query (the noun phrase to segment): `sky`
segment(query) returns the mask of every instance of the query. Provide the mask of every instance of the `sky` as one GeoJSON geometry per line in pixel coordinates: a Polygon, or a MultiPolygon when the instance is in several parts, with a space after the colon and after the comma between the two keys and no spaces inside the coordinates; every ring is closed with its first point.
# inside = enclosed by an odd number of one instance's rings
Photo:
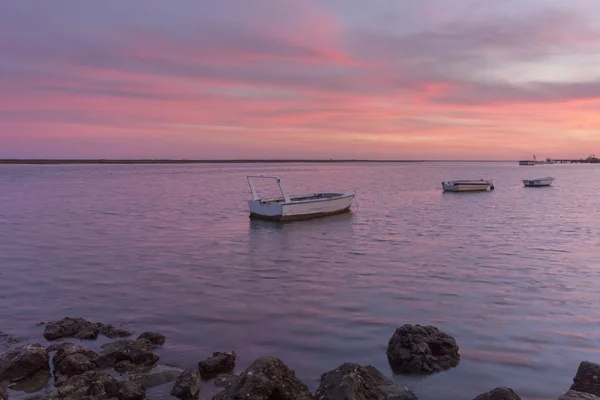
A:
{"type": "Polygon", "coordinates": [[[100,1],[64,0],[0,1],[0,158],[137,158],[248,159],[283,158],[460,159],[512,160],[538,158],[579,158],[600,153],[600,0],[342,0],[106,0],[100,1]]]}

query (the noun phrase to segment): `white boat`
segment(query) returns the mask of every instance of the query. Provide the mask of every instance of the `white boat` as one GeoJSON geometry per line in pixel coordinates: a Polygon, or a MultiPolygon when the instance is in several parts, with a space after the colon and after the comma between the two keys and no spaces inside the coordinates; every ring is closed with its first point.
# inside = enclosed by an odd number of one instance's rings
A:
{"type": "Polygon", "coordinates": [[[253,199],[248,201],[249,205],[250,218],[267,219],[281,221],[299,220],[320,217],[348,212],[355,197],[355,192],[323,193],[316,193],[304,195],[289,195],[284,189],[278,176],[267,176],[261,175],[259,176],[247,176],[248,181],[253,199]],[[257,193],[253,180],[254,178],[275,179],[281,192],[281,197],[268,199],[260,198],[257,193]]]}
{"type": "Polygon", "coordinates": [[[493,182],[490,180],[464,180],[446,181],[442,182],[443,191],[458,192],[488,191],[494,190],[493,182]]]}
{"type": "Polygon", "coordinates": [[[524,186],[529,187],[541,187],[550,186],[554,179],[553,177],[540,177],[542,178],[537,178],[530,180],[522,180],[524,186]]]}

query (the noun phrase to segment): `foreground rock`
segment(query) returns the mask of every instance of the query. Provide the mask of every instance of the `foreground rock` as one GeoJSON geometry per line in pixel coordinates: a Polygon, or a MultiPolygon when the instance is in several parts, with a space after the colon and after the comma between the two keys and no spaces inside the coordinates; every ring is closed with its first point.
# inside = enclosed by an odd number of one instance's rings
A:
{"type": "Polygon", "coordinates": [[[142,400],[146,399],[145,389],[140,383],[125,379],[121,380],[117,380],[104,371],[88,371],[83,374],[74,376],[68,379],[58,390],[59,397],[64,400],[87,399],[108,399],[115,398],[121,400],[142,400]]]}
{"type": "Polygon", "coordinates": [[[69,378],[93,370],[102,366],[101,358],[99,354],[95,352],[78,345],[70,343],[63,343],[56,347],[56,352],[52,358],[52,362],[54,369],[55,385],[60,386],[69,378]]]}
{"type": "Polygon", "coordinates": [[[235,400],[242,399],[265,400],[310,400],[314,399],[306,385],[297,378],[293,370],[289,369],[279,358],[272,356],[267,356],[255,360],[240,376],[231,386],[214,396],[212,400],[235,400]]]}
{"type": "Polygon", "coordinates": [[[576,375],[573,379],[573,383],[570,390],[586,393],[589,393],[600,397],[600,365],[598,364],[587,361],[582,361],[579,366],[576,375]]]}
{"type": "Polygon", "coordinates": [[[114,365],[120,362],[122,367],[127,362],[136,367],[151,367],[159,360],[158,356],[152,352],[157,346],[145,339],[141,339],[139,340],[121,340],[106,344],[101,347],[101,355],[103,365],[114,365]]]}
{"type": "Polygon", "coordinates": [[[43,370],[49,370],[49,356],[44,347],[39,344],[28,344],[10,350],[0,356],[0,382],[7,381],[12,381],[22,379],[32,375],[38,371],[43,370]]]}
{"type": "Polygon", "coordinates": [[[165,336],[159,333],[152,332],[146,331],[141,334],[137,339],[138,341],[141,340],[146,340],[151,343],[155,345],[163,345],[166,339],[165,336]]]}
{"type": "Polygon", "coordinates": [[[512,389],[503,387],[498,387],[488,392],[478,395],[472,400],[521,400],[520,396],[512,389]]]}
{"type": "Polygon", "coordinates": [[[327,372],[321,375],[321,383],[314,397],[319,400],[416,400],[417,398],[415,394],[407,389],[400,386],[391,380],[387,378],[373,366],[364,366],[354,363],[344,363],[333,371],[327,372]]]}
{"type": "Polygon", "coordinates": [[[214,352],[211,357],[199,362],[198,369],[203,379],[209,379],[221,374],[229,373],[234,369],[237,356],[233,350],[232,352],[214,352]]]}
{"type": "Polygon", "coordinates": [[[122,329],[116,328],[111,325],[107,325],[98,322],[94,323],[82,318],[77,318],[65,317],[62,320],[51,322],[45,327],[43,335],[48,341],[64,338],[73,338],[85,340],[93,340],[97,338],[99,333],[111,338],[118,338],[130,336],[132,332],[122,329]]]}
{"type": "Polygon", "coordinates": [[[455,339],[433,326],[426,326],[406,324],[395,331],[388,343],[386,353],[390,366],[395,373],[412,374],[430,374],[458,366],[460,360],[459,349],[455,339]]]}
{"type": "Polygon", "coordinates": [[[569,391],[559,398],[558,400],[600,400],[600,397],[594,395],[589,393],[579,392],[580,391],[569,390],[569,391]]]}
{"type": "Polygon", "coordinates": [[[147,389],[162,385],[176,380],[184,371],[182,369],[170,366],[162,365],[158,365],[148,372],[135,374],[129,374],[125,376],[128,379],[139,383],[147,389]]]}
{"type": "Polygon", "coordinates": [[[201,380],[200,373],[196,370],[186,370],[178,378],[170,392],[171,395],[181,399],[186,399],[191,398],[196,396],[200,390],[201,384],[201,380]]]}

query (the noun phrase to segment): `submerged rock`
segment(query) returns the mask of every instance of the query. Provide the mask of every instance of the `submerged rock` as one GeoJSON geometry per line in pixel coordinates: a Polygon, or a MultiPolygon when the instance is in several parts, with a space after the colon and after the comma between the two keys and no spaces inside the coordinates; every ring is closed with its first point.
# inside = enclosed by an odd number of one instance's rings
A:
{"type": "Polygon", "coordinates": [[[460,360],[459,349],[455,339],[433,326],[426,326],[406,324],[395,331],[388,343],[386,353],[390,366],[395,373],[414,374],[430,374],[458,366],[460,360]]]}
{"type": "Polygon", "coordinates": [[[49,370],[49,356],[44,347],[39,344],[28,344],[10,350],[0,356],[0,382],[18,380],[32,375],[40,370],[49,370]]]}
{"type": "Polygon", "coordinates": [[[582,361],[579,366],[576,375],[573,379],[573,383],[569,390],[593,394],[600,397],[600,364],[593,363],[588,361],[582,361]]]}
{"type": "Polygon", "coordinates": [[[499,387],[487,392],[481,394],[477,396],[472,400],[521,400],[520,396],[516,393],[513,389],[504,387],[499,387]]]}
{"type": "Polygon", "coordinates": [[[44,329],[43,337],[50,341],[59,339],[72,337],[77,339],[88,340],[93,340],[97,338],[98,334],[102,334],[110,338],[125,337],[129,336],[133,333],[124,329],[116,328],[110,324],[106,325],[98,322],[94,323],[82,318],[65,317],[61,320],[48,323],[44,329]]]}
{"type": "Polygon", "coordinates": [[[559,398],[558,400],[600,400],[600,397],[594,395],[589,393],[579,392],[580,391],[569,390],[569,391],[559,398]]]}
{"type": "Polygon", "coordinates": [[[179,376],[173,387],[170,392],[171,396],[174,396],[181,399],[188,399],[196,396],[200,390],[201,384],[201,380],[200,373],[196,370],[186,370],[179,376]]]}
{"type": "Polygon", "coordinates": [[[141,334],[137,339],[138,340],[146,340],[155,345],[163,345],[165,341],[165,336],[159,333],[152,332],[146,331],[141,334]]]}
{"type": "Polygon", "coordinates": [[[148,372],[126,375],[125,377],[130,380],[141,383],[144,388],[151,388],[171,382],[177,379],[184,371],[182,369],[174,367],[162,365],[158,365],[148,372]]]}
{"type": "Polygon", "coordinates": [[[15,344],[20,342],[20,339],[17,338],[9,335],[8,334],[1,331],[0,332],[0,347],[9,347],[15,344]]]}
{"type": "Polygon", "coordinates": [[[265,400],[310,400],[314,399],[307,386],[295,376],[295,372],[286,366],[279,358],[272,356],[267,356],[255,360],[234,382],[231,386],[214,396],[212,400],[235,400],[242,399],[265,400]]]}
{"type": "Polygon", "coordinates": [[[198,363],[198,369],[203,379],[209,379],[220,374],[231,372],[235,366],[237,356],[234,350],[230,352],[214,352],[212,356],[198,363]]]}
{"type": "Polygon", "coordinates": [[[10,391],[17,391],[27,393],[34,393],[38,392],[46,387],[49,383],[51,378],[51,374],[49,369],[41,369],[31,375],[24,378],[9,386],[10,391]]]}
{"type": "Polygon", "coordinates": [[[325,373],[321,375],[321,381],[315,396],[316,400],[417,400],[416,394],[407,389],[402,387],[386,377],[373,366],[362,366],[358,364],[349,362],[341,365],[334,370],[325,373]]]}

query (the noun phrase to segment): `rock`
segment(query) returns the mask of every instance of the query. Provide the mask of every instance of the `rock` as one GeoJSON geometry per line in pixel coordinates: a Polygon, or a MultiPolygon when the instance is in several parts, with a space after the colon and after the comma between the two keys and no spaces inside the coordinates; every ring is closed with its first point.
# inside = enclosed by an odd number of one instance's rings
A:
{"type": "Polygon", "coordinates": [[[182,369],[174,367],[162,365],[158,365],[149,372],[127,375],[127,379],[141,383],[143,387],[150,388],[171,382],[177,379],[184,371],[182,369]]]}
{"type": "Polygon", "coordinates": [[[203,379],[208,379],[217,376],[218,374],[231,372],[235,366],[237,355],[233,350],[232,352],[214,352],[211,357],[199,362],[198,369],[203,379]]]}
{"type": "Polygon", "coordinates": [[[239,375],[231,374],[226,374],[220,374],[216,377],[214,381],[214,385],[217,387],[223,388],[227,388],[234,384],[237,379],[239,379],[239,375]]]}
{"type": "Polygon", "coordinates": [[[315,395],[316,400],[418,400],[413,392],[401,387],[391,380],[387,378],[373,366],[364,366],[354,363],[345,363],[334,370],[325,373],[321,375],[321,383],[315,395]]]}
{"type": "Polygon", "coordinates": [[[25,378],[24,378],[13,384],[9,388],[13,391],[17,391],[27,393],[34,393],[38,392],[43,389],[47,386],[51,378],[50,369],[42,369],[25,378]]]}
{"type": "Polygon", "coordinates": [[[114,365],[119,362],[123,361],[127,361],[138,366],[151,366],[159,360],[159,357],[151,351],[155,346],[146,340],[142,339],[143,340],[121,340],[106,344],[101,347],[101,355],[103,365],[114,365]]]}
{"type": "Polygon", "coordinates": [[[0,400],[7,400],[8,398],[7,389],[6,391],[7,384],[4,382],[0,382],[0,400]]]}
{"type": "Polygon", "coordinates": [[[200,391],[201,381],[200,373],[196,370],[186,370],[178,378],[170,392],[171,396],[174,396],[181,399],[188,399],[197,396],[198,392],[200,391]]]}
{"type": "Polygon", "coordinates": [[[0,356],[0,382],[18,380],[31,375],[40,370],[49,370],[49,356],[44,347],[39,344],[29,344],[12,349],[1,355],[0,356]]]}
{"type": "Polygon", "coordinates": [[[141,340],[144,339],[155,345],[163,345],[165,341],[165,336],[159,333],[151,332],[148,331],[144,332],[139,336],[137,340],[141,340]]]}
{"type": "Polygon", "coordinates": [[[45,326],[43,336],[50,341],[70,337],[85,340],[93,340],[97,338],[100,333],[110,338],[130,336],[132,333],[129,331],[115,328],[111,325],[105,325],[101,323],[97,323],[91,322],[83,318],[76,318],[66,317],[61,320],[49,323],[45,326]]]}
{"type": "Polygon", "coordinates": [[[240,376],[230,387],[216,394],[212,400],[235,400],[242,399],[265,400],[310,400],[314,399],[307,386],[297,378],[293,370],[289,369],[279,358],[272,356],[267,356],[255,360],[240,376]]]}
{"type": "Polygon", "coordinates": [[[587,393],[600,397],[600,365],[598,364],[587,361],[582,361],[579,366],[576,375],[573,379],[573,383],[569,390],[587,393]]]}
{"type": "Polygon", "coordinates": [[[58,394],[61,399],[75,399],[84,398],[89,395],[94,396],[94,393],[99,394],[105,393],[106,398],[116,397],[119,398],[120,388],[117,380],[104,371],[88,371],[80,375],[71,376],[63,385],[58,388],[58,394]]]}
{"type": "Polygon", "coordinates": [[[3,347],[9,347],[21,341],[18,338],[11,336],[1,331],[0,332],[0,346],[3,347]]]}
{"type": "Polygon", "coordinates": [[[87,349],[81,346],[70,343],[62,343],[57,349],[52,359],[55,379],[59,385],[67,379],[75,375],[79,375],[87,371],[93,370],[100,367],[100,355],[93,351],[87,349]]]}
{"type": "Polygon", "coordinates": [[[454,338],[446,334],[433,326],[426,326],[406,324],[396,330],[391,338],[390,338],[386,352],[389,364],[394,372],[408,374],[414,373],[429,374],[449,369],[458,365],[460,360],[459,348],[454,338]]]}
{"type": "Polygon", "coordinates": [[[594,395],[589,393],[579,392],[580,391],[569,390],[569,391],[559,398],[558,400],[600,400],[600,397],[594,395]]]}
{"type": "Polygon", "coordinates": [[[521,400],[520,396],[516,393],[513,389],[504,387],[499,387],[487,392],[481,394],[477,396],[472,400],[521,400]]]}
{"type": "Polygon", "coordinates": [[[118,396],[117,396],[119,400],[144,400],[146,397],[145,389],[139,382],[135,382],[130,380],[120,380],[118,383],[118,396]]]}

